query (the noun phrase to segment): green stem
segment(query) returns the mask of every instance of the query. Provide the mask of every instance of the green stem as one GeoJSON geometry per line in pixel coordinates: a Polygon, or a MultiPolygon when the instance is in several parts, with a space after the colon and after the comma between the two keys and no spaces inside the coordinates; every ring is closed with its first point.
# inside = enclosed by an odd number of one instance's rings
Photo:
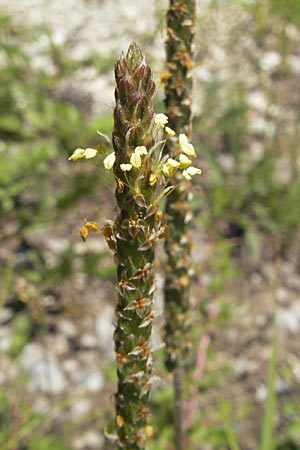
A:
{"type": "Polygon", "coordinates": [[[116,104],[114,115],[113,143],[117,161],[114,166],[114,173],[117,180],[116,197],[119,213],[111,229],[103,233],[115,242],[115,258],[117,262],[117,279],[118,301],[116,309],[117,322],[114,337],[117,362],[118,389],[115,396],[116,422],[119,449],[134,450],[141,450],[145,448],[147,418],[148,413],[147,404],[151,385],[152,359],[149,342],[154,314],[152,309],[154,285],[153,266],[155,239],[152,239],[162,226],[159,213],[148,215],[147,210],[153,201],[153,190],[148,182],[147,167],[138,183],[134,167],[128,174],[120,169],[121,164],[128,164],[135,147],[144,146],[149,150],[154,142],[152,134],[153,105],[152,98],[154,91],[151,69],[146,63],[140,49],[132,43],[126,56],[122,55],[115,67],[116,88],[115,92],[116,104]],[[139,191],[135,192],[133,186],[139,191]]]}
{"type": "MultiPolygon", "coordinates": [[[[189,190],[187,183],[180,181],[180,186],[169,195],[166,204],[166,209],[170,231],[170,236],[165,245],[168,261],[166,269],[165,296],[165,315],[166,365],[169,370],[174,370],[188,345],[188,339],[189,321],[188,317],[189,305],[189,284],[191,241],[189,233],[189,224],[191,217],[191,213],[188,200],[189,190]]],[[[191,75],[192,65],[192,45],[194,34],[195,10],[195,1],[187,0],[170,0],[170,5],[167,14],[167,31],[168,35],[166,44],[167,58],[167,68],[168,74],[165,88],[166,96],[165,102],[171,128],[177,133],[191,134],[191,99],[192,79],[191,75]]],[[[173,141],[168,140],[166,150],[172,157],[176,157],[178,150],[173,141]]],[[[177,179],[172,184],[177,185],[177,179]]]]}
{"type": "MultiPolygon", "coordinates": [[[[174,186],[179,182],[179,188],[171,192],[166,202],[166,210],[170,232],[170,237],[165,244],[168,261],[166,266],[164,295],[165,301],[165,340],[166,344],[165,363],[168,370],[173,371],[174,385],[174,441],[176,450],[183,450],[183,383],[184,375],[183,358],[189,346],[189,330],[190,326],[189,313],[189,300],[191,239],[189,233],[189,223],[192,216],[189,205],[188,198],[189,191],[187,183],[177,179],[175,174],[174,186]]],[[[166,111],[171,128],[178,134],[183,133],[191,137],[191,102],[192,80],[191,72],[193,55],[192,48],[194,35],[195,15],[195,0],[170,0],[167,16],[167,37],[166,46],[167,60],[166,65],[167,69],[165,91],[165,99],[166,111]]],[[[167,144],[166,151],[172,157],[177,157],[178,147],[170,140],[167,144]]]]}
{"type": "Polygon", "coordinates": [[[181,363],[179,363],[173,372],[174,394],[174,432],[175,450],[183,450],[184,447],[183,442],[184,433],[183,432],[183,413],[184,415],[183,406],[183,378],[184,374],[183,367],[181,363]]]}

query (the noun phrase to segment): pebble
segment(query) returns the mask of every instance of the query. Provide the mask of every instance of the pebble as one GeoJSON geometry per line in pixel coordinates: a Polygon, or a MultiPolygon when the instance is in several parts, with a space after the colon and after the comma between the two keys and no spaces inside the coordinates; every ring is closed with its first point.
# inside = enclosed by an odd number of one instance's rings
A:
{"type": "Polygon", "coordinates": [[[20,363],[22,367],[30,375],[30,380],[28,384],[28,391],[40,391],[49,394],[61,394],[67,387],[67,382],[56,357],[50,350],[46,349],[39,345],[34,343],[30,343],[25,348],[20,356],[20,363]]]}
{"type": "Polygon", "coordinates": [[[255,399],[259,402],[261,403],[265,401],[267,397],[267,389],[265,385],[262,384],[256,388],[255,395],[255,399]]]}
{"type": "Polygon", "coordinates": [[[235,372],[238,376],[244,376],[254,372],[257,368],[257,363],[248,359],[244,358],[240,358],[233,361],[232,360],[232,365],[235,372]]]}
{"type": "Polygon", "coordinates": [[[98,368],[86,368],[84,369],[80,369],[70,373],[70,377],[74,383],[76,383],[81,390],[85,390],[94,392],[99,391],[103,388],[104,384],[104,379],[101,372],[98,368]]]}
{"type": "Polygon", "coordinates": [[[1,355],[1,359],[0,378],[0,384],[3,384],[9,381],[11,381],[16,377],[18,376],[18,369],[11,359],[3,355],[1,355]]]}
{"type": "Polygon", "coordinates": [[[251,157],[252,161],[257,162],[263,159],[265,153],[265,149],[264,145],[261,142],[255,141],[250,144],[250,154],[249,156],[251,157]]]}
{"type": "Polygon", "coordinates": [[[66,354],[69,350],[69,344],[67,340],[65,335],[59,334],[54,335],[56,336],[49,336],[48,341],[48,345],[52,348],[56,355],[62,355],[66,354]]]}
{"type": "Polygon", "coordinates": [[[285,303],[289,300],[290,294],[290,292],[285,288],[281,287],[277,289],[275,294],[276,300],[280,303],[285,303]]]}
{"type": "Polygon", "coordinates": [[[300,57],[295,55],[290,55],[288,58],[288,64],[291,71],[293,73],[297,75],[299,75],[300,73],[300,57]]]}
{"type": "Polygon", "coordinates": [[[5,326],[1,326],[0,331],[0,352],[4,353],[10,348],[12,337],[12,331],[10,327],[5,326]]]}
{"type": "Polygon", "coordinates": [[[101,313],[96,316],[95,321],[95,330],[98,340],[98,344],[106,360],[110,361],[114,361],[115,357],[114,348],[113,338],[114,328],[113,324],[114,316],[114,309],[110,306],[105,306],[101,312],[101,313]]]}
{"type": "Polygon", "coordinates": [[[77,334],[77,329],[75,325],[73,323],[66,319],[62,319],[58,322],[57,327],[58,331],[65,335],[69,338],[71,337],[75,337],[77,334]]]}
{"type": "Polygon", "coordinates": [[[264,112],[266,110],[267,106],[267,101],[265,96],[262,92],[258,91],[254,92],[252,92],[247,95],[247,99],[246,99],[249,106],[255,109],[260,112],[264,112]]]}
{"type": "Polygon", "coordinates": [[[77,241],[74,245],[73,249],[75,254],[78,256],[80,256],[84,255],[88,253],[94,253],[99,254],[108,252],[108,249],[105,240],[100,237],[95,237],[89,236],[89,237],[86,242],[77,241]]]}
{"type": "Polygon", "coordinates": [[[103,439],[101,435],[97,432],[91,430],[80,436],[74,439],[73,444],[73,446],[74,450],[100,450],[103,446],[103,439]]]}
{"type": "Polygon", "coordinates": [[[70,409],[71,415],[73,420],[79,420],[87,416],[87,415],[91,409],[92,405],[90,400],[86,398],[82,398],[78,399],[75,399],[73,403],[71,404],[70,409]]]}
{"type": "Polygon", "coordinates": [[[68,239],[64,238],[53,238],[47,240],[47,248],[53,253],[57,255],[62,255],[67,249],[70,244],[68,239]]]}
{"type": "Polygon", "coordinates": [[[289,309],[284,309],[282,308],[278,310],[278,324],[290,332],[294,334],[298,333],[300,329],[300,304],[299,304],[295,302],[291,305],[289,309]]]}
{"type": "Polygon", "coordinates": [[[258,314],[255,318],[255,322],[259,327],[263,327],[267,325],[268,319],[268,315],[264,314],[258,314]]]}
{"type": "Polygon", "coordinates": [[[45,414],[50,411],[51,406],[51,402],[47,399],[44,397],[40,397],[36,399],[35,400],[32,406],[37,413],[41,414],[45,414]]]}
{"type": "Polygon", "coordinates": [[[279,53],[275,51],[269,51],[264,53],[261,59],[260,64],[260,65],[263,70],[271,72],[275,70],[280,64],[282,59],[280,53],[279,53]]]}
{"type": "Polygon", "coordinates": [[[63,360],[62,365],[63,369],[68,373],[71,373],[79,370],[79,364],[77,360],[73,359],[68,359],[64,361],[63,360]]]}
{"type": "Polygon", "coordinates": [[[81,346],[86,349],[92,349],[96,348],[98,344],[98,340],[96,336],[95,335],[86,333],[81,336],[80,341],[81,346]]]}

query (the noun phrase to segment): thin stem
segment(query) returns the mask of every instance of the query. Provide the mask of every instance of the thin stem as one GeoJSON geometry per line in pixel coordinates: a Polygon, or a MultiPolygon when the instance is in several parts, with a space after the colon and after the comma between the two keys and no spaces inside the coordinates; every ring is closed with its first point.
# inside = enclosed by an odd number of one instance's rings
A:
{"type": "Polygon", "coordinates": [[[184,407],[183,402],[183,385],[184,371],[183,364],[180,362],[173,372],[174,396],[174,438],[175,450],[184,450],[183,441],[184,434],[183,425],[183,411],[184,407]]]}

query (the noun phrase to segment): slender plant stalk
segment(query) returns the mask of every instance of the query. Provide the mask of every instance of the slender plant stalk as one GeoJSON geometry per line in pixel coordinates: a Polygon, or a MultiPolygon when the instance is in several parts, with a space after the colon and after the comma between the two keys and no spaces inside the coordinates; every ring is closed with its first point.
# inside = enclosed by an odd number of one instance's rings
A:
{"type": "MultiPolygon", "coordinates": [[[[189,224],[191,217],[191,213],[188,200],[190,190],[187,186],[185,180],[181,180],[179,188],[173,191],[167,199],[166,208],[170,230],[170,237],[165,245],[168,258],[168,263],[166,268],[165,301],[166,327],[165,331],[166,349],[166,365],[169,370],[175,369],[187,343],[187,335],[189,320],[187,319],[189,307],[189,278],[191,241],[189,233],[189,224]]],[[[192,45],[194,33],[195,9],[195,1],[187,0],[170,0],[170,6],[167,13],[167,39],[166,43],[167,61],[167,72],[163,74],[165,81],[165,102],[167,114],[171,128],[177,133],[185,133],[187,137],[191,135],[191,101],[192,79],[191,73],[192,67],[192,45]]],[[[173,158],[178,152],[178,147],[173,141],[169,140],[166,146],[166,150],[173,158]]]]}
{"type": "MultiPolygon", "coordinates": [[[[116,181],[115,195],[118,208],[118,214],[114,222],[108,220],[101,229],[95,222],[86,222],[80,229],[80,234],[83,240],[87,239],[89,231],[102,232],[109,247],[113,251],[117,269],[117,282],[118,300],[116,308],[116,326],[114,334],[115,349],[117,362],[118,388],[115,396],[117,443],[118,449],[135,450],[143,450],[145,446],[147,427],[147,404],[152,381],[152,359],[149,342],[154,317],[153,304],[154,283],[153,264],[156,242],[160,239],[168,237],[168,228],[164,220],[164,215],[159,209],[160,200],[171,193],[177,187],[171,183],[173,174],[180,171],[181,177],[190,180],[192,176],[201,173],[201,170],[190,165],[192,161],[187,157],[195,155],[194,149],[185,135],[181,137],[181,151],[177,159],[162,154],[167,139],[176,138],[174,130],[165,126],[168,122],[168,117],[163,114],[153,114],[153,98],[155,87],[150,69],[137,45],[132,43],[126,55],[122,55],[115,65],[115,74],[116,86],[115,93],[114,126],[112,138],[113,152],[106,156],[103,162],[105,168],[113,171],[116,181]]],[[[90,159],[102,152],[102,144],[95,149],[90,148],[84,149],[78,147],[68,159],[75,161],[82,158],[90,159]]],[[[102,135],[109,143],[109,138],[102,135]]]]}
{"type": "Polygon", "coordinates": [[[121,170],[121,164],[128,164],[133,150],[138,146],[145,146],[148,151],[155,144],[152,132],[153,106],[152,98],[155,87],[152,77],[151,70],[137,46],[132,43],[125,58],[123,55],[115,66],[116,87],[115,92],[116,103],[114,114],[113,144],[116,156],[114,171],[117,180],[116,199],[119,209],[119,215],[115,221],[113,234],[116,240],[118,302],[116,310],[117,322],[114,337],[117,361],[118,388],[115,398],[117,431],[118,435],[118,448],[142,450],[145,446],[145,432],[147,421],[147,403],[151,384],[152,360],[149,341],[154,315],[152,309],[152,298],[154,283],[153,272],[154,242],[149,239],[151,232],[156,233],[161,226],[159,215],[152,214],[147,217],[147,208],[152,202],[153,189],[149,184],[149,173],[145,172],[145,177],[139,181],[139,187],[134,179],[136,174],[121,170]],[[130,186],[131,179],[136,188],[136,193],[130,186]]]}
{"type": "MultiPolygon", "coordinates": [[[[189,205],[188,196],[190,191],[187,187],[185,180],[180,180],[179,188],[172,192],[166,203],[166,210],[170,232],[170,237],[165,244],[168,261],[166,268],[166,274],[164,295],[165,299],[165,333],[166,351],[165,362],[167,369],[174,372],[174,437],[176,450],[183,450],[183,400],[182,396],[183,386],[183,357],[189,346],[189,300],[191,239],[189,233],[189,223],[192,216],[189,205]]],[[[167,70],[163,77],[165,81],[165,105],[170,125],[176,133],[183,133],[191,138],[191,121],[192,61],[193,55],[192,48],[194,35],[195,13],[195,0],[170,0],[167,16],[166,64],[167,70]]],[[[168,141],[166,149],[171,157],[176,157],[179,147],[172,141],[168,141]]]]}
{"type": "MultiPolygon", "coordinates": [[[[152,307],[154,287],[153,263],[156,240],[168,237],[168,228],[164,222],[164,215],[159,209],[159,200],[176,189],[171,180],[173,173],[180,173],[180,176],[190,180],[192,175],[201,173],[200,169],[190,166],[191,162],[186,155],[194,156],[194,149],[184,134],[177,160],[163,155],[163,149],[170,136],[174,137],[175,131],[166,126],[169,118],[163,114],[154,114],[152,98],[154,91],[154,84],[151,71],[138,47],[132,43],[125,58],[123,55],[114,68],[116,81],[113,140],[115,158],[114,173],[117,182],[116,197],[119,214],[113,226],[113,234],[115,241],[115,256],[118,266],[117,270],[118,284],[117,324],[114,336],[117,359],[118,389],[116,396],[116,422],[119,440],[119,448],[134,449],[143,449],[145,444],[145,432],[147,421],[147,404],[151,383],[152,359],[149,346],[149,342],[154,314],[152,307]],[[159,141],[163,129],[167,137],[159,141]]],[[[110,245],[111,230],[108,224],[108,236],[110,245]]]]}

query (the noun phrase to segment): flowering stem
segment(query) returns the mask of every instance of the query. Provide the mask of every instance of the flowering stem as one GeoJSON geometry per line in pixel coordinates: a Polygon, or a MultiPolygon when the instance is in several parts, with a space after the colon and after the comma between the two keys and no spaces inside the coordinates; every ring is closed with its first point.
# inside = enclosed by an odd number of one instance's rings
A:
{"type": "MultiPolygon", "coordinates": [[[[170,237],[165,244],[168,261],[166,267],[166,274],[164,294],[165,300],[165,338],[166,346],[165,363],[168,370],[173,371],[174,383],[174,416],[175,446],[176,450],[183,450],[183,402],[182,398],[183,384],[183,356],[189,346],[189,293],[191,260],[190,262],[191,240],[188,230],[190,221],[192,216],[188,202],[189,189],[185,181],[180,180],[179,188],[173,191],[168,197],[166,203],[166,210],[170,232],[170,237]]],[[[195,19],[195,0],[170,0],[167,16],[167,36],[166,47],[167,59],[166,66],[168,71],[164,74],[165,82],[165,103],[170,125],[176,133],[185,133],[189,138],[191,134],[191,101],[192,79],[191,75],[193,54],[192,49],[195,19]]],[[[174,141],[168,140],[166,150],[172,158],[177,156],[178,146],[174,145],[174,141]]],[[[177,180],[172,180],[173,184],[177,184],[177,180]]]]}
{"type": "Polygon", "coordinates": [[[152,360],[149,341],[154,315],[152,308],[154,286],[153,265],[155,242],[154,235],[163,228],[162,216],[157,210],[148,216],[147,209],[153,202],[153,189],[149,184],[150,169],[146,167],[140,179],[132,164],[138,165],[139,161],[138,157],[132,157],[133,151],[137,146],[144,146],[148,151],[154,144],[152,125],[153,119],[153,106],[152,99],[154,88],[151,71],[139,49],[135,44],[131,44],[127,54],[119,59],[115,67],[116,88],[115,93],[116,103],[114,114],[113,144],[116,157],[114,172],[117,181],[116,196],[119,213],[113,226],[113,233],[115,241],[115,258],[117,262],[117,277],[118,301],[116,309],[117,322],[114,337],[117,362],[118,390],[115,396],[116,418],[116,425],[118,437],[118,449],[141,450],[145,448],[146,430],[148,410],[147,405],[151,384],[152,360]],[[133,187],[137,189],[135,193],[133,187]]]}
{"type": "MultiPolygon", "coordinates": [[[[110,249],[114,252],[114,258],[117,265],[117,282],[118,300],[116,308],[116,325],[114,336],[117,365],[118,387],[115,397],[117,440],[118,449],[144,450],[147,427],[147,402],[152,381],[152,359],[149,342],[154,314],[152,306],[154,287],[153,265],[156,242],[169,236],[168,229],[164,219],[164,215],[159,209],[159,200],[172,194],[182,178],[190,180],[192,176],[202,173],[200,169],[192,166],[189,157],[195,156],[195,150],[185,134],[179,134],[178,141],[180,152],[175,159],[163,154],[163,148],[169,136],[175,137],[175,131],[165,126],[169,118],[162,113],[154,115],[152,98],[155,88],[151,70],[136,44],[131,44],[126,56],[122,55],[115,65],[116,88],[115,93],[114,125],[112,141],[114,151],[105,157],[103,163],[106,170],[113,170],[116,181],[115,195],[118,208],[118,214],[114,222],[108,220],[101,229],[94,221],[87,221],[80,229],[80,236],[85,242],[88,237],[89,231],[102,232],[110,249]],[[163,131],[168,136],[163,140],[158,140],[163,131]],[[178,172],[178,179],[171,176],[178,172]]],[[[94,158],[102,150],[99,146],[95,149],[76,149],[68,159],[72,161],[94,158]]]]}

